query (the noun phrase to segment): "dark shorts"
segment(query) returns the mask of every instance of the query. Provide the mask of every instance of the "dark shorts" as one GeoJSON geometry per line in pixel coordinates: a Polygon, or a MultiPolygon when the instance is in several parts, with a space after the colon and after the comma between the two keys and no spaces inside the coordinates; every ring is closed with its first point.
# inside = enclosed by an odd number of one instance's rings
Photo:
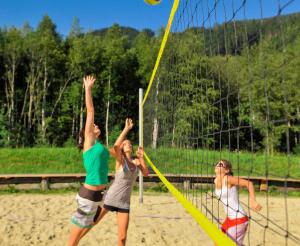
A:
{"type": "Polygon", "coordinates": [[[103,207],[107,210],[108,210],[112,212],[128,213],[131,211],[128,209],[120,208],[104,204],[103,207]]]}

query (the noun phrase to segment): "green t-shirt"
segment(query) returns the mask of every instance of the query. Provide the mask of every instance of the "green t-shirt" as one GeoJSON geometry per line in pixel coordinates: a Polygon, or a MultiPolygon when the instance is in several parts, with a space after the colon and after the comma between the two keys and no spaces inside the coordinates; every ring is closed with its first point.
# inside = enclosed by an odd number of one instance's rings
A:
{"type": "Polygon", "coordinates": [[[109,153],[107,149],[97,140],[96,139],[96,143],[89,149],[83,153],[83,157],[84,167],[86,171],[86,176],[85,183],[91,185],[103,185],[108,183],[108,167],[109,153]]]}

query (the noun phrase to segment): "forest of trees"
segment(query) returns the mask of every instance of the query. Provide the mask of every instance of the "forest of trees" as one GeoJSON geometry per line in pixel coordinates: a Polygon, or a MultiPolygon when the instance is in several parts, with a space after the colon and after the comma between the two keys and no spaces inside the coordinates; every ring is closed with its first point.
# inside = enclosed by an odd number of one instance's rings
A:
{"type": "Polygon", "coordinates": [[[145,87],[154,63],[159,43],[158,37],[154,37],[154,32],[146,29],[140,32],[130,28],[123,28],[116,24],[105,30],[83,33],[77,18],[74,19],[69,35],[64,39],[56,30],[56,26],[49,16],[45,16],[34,31],[27,23],[21,29],[13,28],[0,30],[0,72],[1,76],[0,99],[1,106],[0,117],[0,146],[21,146],[48,145],[55,146],[70,145],[74,144],[78,133],[83,124],[85,114],[82,81],[83,75],[92,74],[97,77],[96,85],[93,92],[97,124],[101,127],[104,137],[103,141],[109,141],[105,136],[106,129],[111,134],[117,134],[126,116],[136,119],[138,114],[138,88],[145,87]]]}
{"type": "Polygon", "coordinates": [[[239,149],[251,151],[266,151],[269,155],[278,152],[290,152],[299,153],[300,125],[300,13],[268,19],[244,21],[238,21],[217,25],[212,28],[189,27],[182,32],[175,32],[170,35],[168,44],[147,103],[145,109],[146,129],[153,129],[151,134],[144,134],[145,141],[154,148],[158,146],[221,150],[220,149],[235,151],[239,149]]]}
{"type": "MultiPolygon", "coordinates": [[[[76,17],[67,37],[63,38],[56,30],[56,26],[49,16],[44,16],[35,30],[26,22],[22,28],[0,28],[0,101],[1,105],[0,116],[0,146],[10,147],[51,146],[66,146],[75,145],[78,132],[83,124],[85,116],[82,81],[83,75],[92,74],[98,78],[93,92],[97,124],[101,127],[104,136],[103,141],[110,145],[122,126],[124,119],[130,115],[137,123],[138,109],[138,88],[146,88],[153,68],[163,33],[162,29],[156,34],[150,29],[139,31],[132,28],[125,28],[116,24],[109,28],[84,33],[76,17]]],[[[169,111],[162,106],[160,112],[166,119],[168,114],[173,116],[173,122],[180,116],[175,132],[171,129],[170,141],[191,133],[191,127],[187,123],[193,118],[204,118],[207,112],[214,114],[217,122],[218,112],[206,101],[207,106],[203,106],[204,98],[201,94],[200,84],[206,83],[206,87],[211,87],[211,101],[218,96],[225,97],[230,83],[233,92],[239,90],[240,102],[238,110],[235,100],[229,100],[232,109],[231,122],[250,122],[246,97],[249,84],[254,88],[253,92],[256,99],[252,105],[256,113],[254,137],[258,147],[264,145],[265,131],[265,121],[259,117],[265,114],[265,103],[260,95],[264,85],[261,81],[261,73],[265,73],[264,77],[271,89],[269,110],[275,119],[288,119],[291,126],[290,132],[291,148],[296,148],[300,140],[300,73],[300,13],[271,19],[263,21],[239,21],[234,25],[218,26],[206,29],[191,28],[181,33],[172,34],[159,71],[159,79],[164,83],[181,80],[180,86],[174,86],[170,95],[163,95],[164,100],[172,101],[176,100],[179,106],[177,112],[169,111]],[[199,90],[199,97],[191,101],[186,99],[195,89],[199,90]],[[175,70],[169,71],[163,68],[169,65],[167,61],[174,61],[175,70]],[[248,73],[250,60],[253,79],[249,82],[249,76],[240,76],[248,73]],[[189,76],[197,70],[201,75],[201,82],[198,75],[194,79],[189,76]],[[284,66],[284,84],[286,88],[282,91],[282,70],[284,66]],[[282,102],[283,93],[288,93],[288,101],[282,102]],[[278,28],[279,21],[284,23],[284,31],[278,28]],[[261,65],[261,55],[263,55],[263,65],[261,65]],[[236,35],[233,30],[240,30],[236,35]],[[246,25],[247,33],[243,31],[246,25]],[[240,115],[234,112],[240,110],[240,115]]],[[[269,138],[273,141],[272,150],[285,151],[286,140],[284,134],[286,123],[274,123],[271,130],[275,135],[269,138]]],[[[249,135],[244,135],[241,144],[241,148],[248,148],[250,144],[249,135]]],[[[205,126],[208,129],[219,129],[221,125],[214,124],[205,126]]]]}

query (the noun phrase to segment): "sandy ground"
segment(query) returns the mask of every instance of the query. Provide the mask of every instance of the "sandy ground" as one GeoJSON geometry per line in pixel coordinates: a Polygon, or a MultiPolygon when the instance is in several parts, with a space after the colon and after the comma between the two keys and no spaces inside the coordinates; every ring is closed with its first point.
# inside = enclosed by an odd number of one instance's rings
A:
{"type": "MultiPolygon", "coordinates": [[[[18,194],[0,195],[0,244],[5,246],[18,245],[24,246],[29,245],[66,245],[70,227],[70,219],[72,212],[76,210],[75,194],[62,194],[64,195],[22,194],[18,194]]],[[[137,195],[132,195],[132,202],[130,222],[128,233],[127,245],[153,245],[161,246],[165,245],[192,246],[204,245],[209,246],[213,244],[209,237],[204,233],[193,219],[176,200],[171,195],[165,194],[161,194],[149,195],[145,195],[143,204],[139,204],[137,195]]],[[[277,225],[273,225],[269,220],[269,227],[264,229],[267,220],[261,215],[252,214],[256,222],[251,222],[249,233],[247,237],[244,241],[245,245],[255,245],[286,245],[284,238],[278,235],[283,232],[278,226],[286,227],[286,218],[283,199],[278,197],[269,197],[267,210],[265,198],[259,196],[259,201],[265,207],[261,214],[265,215],[269,214],[269,218],[277,225]],[[260,227],[257,223],[264,225],[260,227]]],[[[97,245],[109,246],[117,244],[117,234],[116,217],[115,213],[109,213],[104,218],[81,242],[80,245],[92,246],[97,245]]],[[[300,198],[288,198],[289,231],[300,238],[300,198]]],[[[202,202],[211,208],[212,204],[210,200],[203,197],[202,202]]],[[[220,220],[224,218],[223,209],[220,204],[219,209],[220,220]]],[[[216,202],[213,205],[216,216],[218,206],[216,202]]],[[[289,240],[287,245],[300,245],[290,240],[289,240]]],[[[242,197],[245,201],[247,197],[242,197]]]]}

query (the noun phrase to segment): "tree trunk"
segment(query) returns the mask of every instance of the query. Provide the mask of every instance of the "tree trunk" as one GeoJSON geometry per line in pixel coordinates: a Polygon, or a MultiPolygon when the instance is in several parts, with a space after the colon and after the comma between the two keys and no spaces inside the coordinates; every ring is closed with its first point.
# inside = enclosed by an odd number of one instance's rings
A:
{"type": "MultiPolygon", "coordinates": [[[[39,90],[36,86],[37,82],[42,76],[42,71],[40,66],[41,62],[40,60],[36,61],[33,61],[30,65],[30,71],[27,80],[28,85],[29,83],[29,99],[27,117],[27,131],[30,135],[32,132],[32,128],[35,123],[34,120],[35,117],[38,117],[37,112],[38,114],[39,105],[38,94],[39,90]]],[[[35,56],[33,52],[31,55],[32,59],[33,60],[35,56]]]]}
{"type": "Polygon", "coordinates": [[[59,93],[57,98],[52,109],[51,115],[50,117],[52,118],[54,114],[56,108],[59,103],[66,88],[68,84],[73,78],[73,73],[71,73],[65,81],[62,87],[60,87],[59,93]]]}
{"type": "Polygon", "coordinates": [[[175,123],[174,123],[172,131],[172,147],[175,147],[175,132],[176,128],[175,123]]]}
{"type": "Polygon", "coordinates": [[[32,116],[33,106],[34,98],[35,86],[36,80],[35,80],[33,75],[30,76],[31,78],[29,82],[28,81],[29,85],[29,100],[28,111],[27,116],[28,126],[29,132],[31,129],[33,124],[32,121],[32,116]]]}
{"type": "Polygon", "coordinates": [[[73,114],[72,119],[72,125],[71,136],[74,137],[75,137],[75,129],[76,115],[74,108],[74,104],[72,107],[72,116],[73,114]]]}
{"type": "Polygon", "coordinates": [[[153,136],[152,145],[152,149],[156,149],[157,148],[157,144],[158,130],[158,121],[156,116],[153,121],[153,136]]]}
{"type": "Polygon", "coordinates": [[[158,111],[158,104],[159,86],[160,81],[159,78],[157,79],[156,88],[155,102],[154,109],[154,115],[153,124],[152,141],[152,148],[155,149],[157,148],[157,142],[159,126],[158,117],[157,115],[158,111]]]}
{"type": "Polygon", "coordinates": [[[23,118],[24,116],[24,120],[23,123],[25,127],[26,125],[26,120],[25,109],[27,104],[27,100],[29,88],[29,84],[27,83],[26,89],[24,97],[22,109],[21,114],[19,120],[20,125],[23,118]]]}
{"type": "Polygon", "coordinates": [[[75,123],[74,132],[74,136],[77,137],[80,130],[79,127],[79,118],[77,112],[78,114],[78,108],[79,106],[76,102],[76,106],[74,114],[75,123]]]}
{"type": "Polygon", "coordinates": [[[45,144],[46,142],[46,99],[48,84],[47,86],[48,79],[48,75],[47,64],[45,60],[44,65],[44,75],[43,86],[42,101],[41,118],[41,123],[42,139],[42,143],[45,144]]]}
{"type": "Polygon", "coordinates": [[[111,70],[110,68],[108,83],[108,96],[107,103],[106,118],[105,128],[106,132],[106,144],[108,147],[109,141],[109,137],[108,126],[109,118],[110,102],[110,95],[111,79],[111,70]]]}
{"type": "MultiPolygon", "coordinates": [[[[7,105],[8,117],[11,115],[9,115],[11,110],[10,107],[10,101],[8,88],[8,84],[6,82],[5,85],[5,92],[7,105]]],[[[7,137],[8,145],[10,143],[10,129],[7,135],[7,137]]]]}
{"type": "Polygon", "coordinates": [[[7,101],[8,117],[9,134],[8,135],[8,144],[9,142],[10,144],[12,131],[14,127],[14,112],[15,104],[14,106],[15,96],[15,79],[16,67],[16,63],[14,58],[12,58],[11,70],[8,70],[7,73],[7,83],[5,83],[5,89],[7,101]]]}
{"type": "Polygon", "coordinates": [[[15,106],[15,80],[16,66],[17,65],[13,64],[12,69],[12,76],[10,82],[9,80],[11,92],[10,94],[11,104],[10,124],[10,128],[13,129],[15,124],[14,120],[15,106]]]}
{"type": "Polygon", "coordinates": [[[80,104],[80,118],[79,127],[79,131],[82,129],[83,125],[83,108],[84,92],[84,85],[82,85],[81,97],[80,104]]]}
{"type": "Polygon", "coordinates": [[[18,129],[16,141],[16,145],[19,146],[20,146],[20,141],[23,127],[22,129],[22,120],[23,122],[23,126],[25,129],[26,125],[26,119],[25,110],[27,102],[28,92],[28,88],[29,90],[28,82],[27,84],[25,94],[24,96],[22,109],[18,122],[18,129]]]}

